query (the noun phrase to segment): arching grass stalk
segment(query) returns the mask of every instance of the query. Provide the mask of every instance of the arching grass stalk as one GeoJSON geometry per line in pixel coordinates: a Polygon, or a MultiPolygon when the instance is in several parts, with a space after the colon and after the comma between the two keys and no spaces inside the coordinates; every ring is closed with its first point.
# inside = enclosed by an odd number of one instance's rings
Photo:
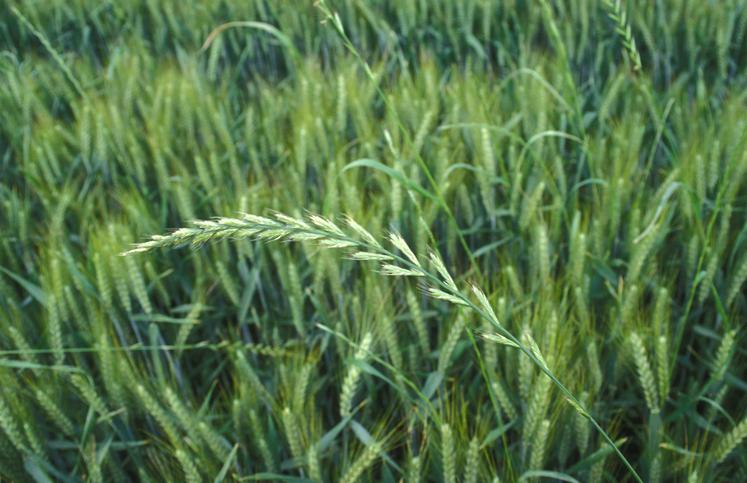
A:
{"type": "Polygon", "coordinates": [[[332,221],[319,215],[311,214],[304,218],[294,218],[277,212],[272,218],[245,213],[239,218],[218,218],[214,220],[200,220],[193,222],[193,227],[181,228],[167,235],[153,235],[149,241],[137,244],[122,255],[130,255],[149,251],[158,248],[170,248],[187,245],[197,247],[211,241],[231,239],[238,240],[247,238],[262,241],[286,241],[313,242],[324,248],[341,249],[346,250],[352,260],[375,262],[381,275],[400,277],[413,277],[419,279],[425,292],[433,298],[470,308],[494,327],[497,332],[483,336],[488,339],[518,349],[536,365],[559,389],[578,413],[588,419],[611,446],[637,481],[642,482],[638,474],[611,438],[578,400],[549,369],[536,343],[524,344],[500,323],[485,294],[478,286],[472,284],[471,289],[477,303],[459,289],[436,251],[430,251],[428,263],[430,269],[425,269],[425,263],[416,256],[401,235],[392,231],[387,238],[395,250],[386,248],[364,228],[351,218],[347,218],[345,231],[332,221]]]}

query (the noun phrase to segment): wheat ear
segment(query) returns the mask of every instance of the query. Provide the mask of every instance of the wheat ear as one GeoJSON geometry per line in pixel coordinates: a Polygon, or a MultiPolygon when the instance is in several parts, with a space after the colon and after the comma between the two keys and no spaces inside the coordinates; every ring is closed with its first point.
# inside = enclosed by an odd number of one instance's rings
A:
{"type": "Polygon", "coordinates": [[[604,0],[604,3],[608,10],[608,14],[610,18],[615,24],[615,30],[619,36],[628,55],[633,65],[633,70],[639,73],[642,69],[641,59],[635,42],[625,9],[623,7],[621,0],[604,0]]]}

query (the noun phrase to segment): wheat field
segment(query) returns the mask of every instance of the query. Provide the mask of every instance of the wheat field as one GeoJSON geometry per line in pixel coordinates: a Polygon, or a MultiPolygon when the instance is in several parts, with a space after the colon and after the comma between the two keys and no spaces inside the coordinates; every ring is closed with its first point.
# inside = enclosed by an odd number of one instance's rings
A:
{"type": "Polygon", "coordinates": [[[747,482],[747,371],[743,329],[747,310],[747,0],[396,0],[12,0],[0,4],[0,482],[232,481],[355,482],[747,482]]]}

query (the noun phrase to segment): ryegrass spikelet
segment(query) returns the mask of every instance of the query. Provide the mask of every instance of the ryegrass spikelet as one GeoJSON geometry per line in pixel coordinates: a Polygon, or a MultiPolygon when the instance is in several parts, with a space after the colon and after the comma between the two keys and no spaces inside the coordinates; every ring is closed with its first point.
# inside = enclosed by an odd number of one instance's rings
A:
{"type": "Polygon", "coordinates": [[[492,323],[496,325],[500,325],[499,320],[494,311],[484,292],[480,288],[473,284],[471,287],[474,294],[477,298],[481,307],[490,318],[492,323]]]}
{"type": "Polygon", "coordinates": [[[385,254],[363,251],[355,252],[350,256],[351,259],[359,261],[390,261],[394,259],[390,256],[385,254]]]}
{"type": "Polygon", "coordinates": [[[415,255],[412,251],[409,246],[399,233],[393,232],[390,233],[388,238],[391,243],[399,250],[403,253],[408,260],[415,266],[420,267],[420,263],[415,255]]]}
{"type": "Polygon", "coordinates": [[[321,239],[317,242],[323,247],[328,248],[334,248],[339,249],[356,247],[357,243],[355,241],[351,241],[332,239],[321,239]]]}
{"type": "Polygon", "coordinates": [[[362,238],[364,242],[374,247],[381,248],[380,243],[375,239],[371,233],[364,228],[358,223],[349,215],[345,217],[346,224],[357,234],[362,238]]]}
{"type": "Polygon", "coordinates": [[[426,275],[420,270],[407,269],[396,265],[390,264],[383,264],[381,267],[380,274],[387,276],[393,276],[397,277],[402,276],[409,277],[407,276],[418,277],[422,277],[426,275]]]}
{"type": "Polygon", "coordinates": [[[341,237],[345,236],[339,227],[329,219],[319,215],[313,214],[309,214],[309,220],[312,224],[321,229],[328,232],[341,237]]]}
{"type": "Polygon", "coordinates": [[[540,368],[545,368],[545,369],[549,368],[548,364],[543,355],[537,343],[532,336],[530,332],[528,335],[528,344],[525,345],[529,350],[534,357],[539,361],[540,368]]]}
{"type": "Polygon", "coordinates": [[[441,277],[444,284],[446,284],[448,288],[456,292],[458,290],[456,285],[440,256],[435,252],[431,251],[429,254],[429,258],[433,266],[441,277]]]}
{"type": "Polygon", "coordinates": [[[436,299],[443,300],[456,305],[468,306],[467,302],[461,298],[433,287],[427,288],[427,293],[432,297],[436,299]]]}
{"type": "MultiPolygon", "coordinates": [[[[310,228],[309,224],[305,221],[301,219],[292,217],[282,213],[276,212],[272,214],[278,221],[292,227],[303,230],[309,230],[310,228]]],[[[273,223],[269,219],[262,217],[255,217],[254,215],[244,214],[243,217],[245,221],[255,221],[259,224],[269,224],[273,223]]],[[[230,222],[230,219],[226,219],[230,222]]]]}
{"type": "Polygon", "coordinates": [[[496,332],[492,333],[486,333],[480,334],[482,338],[493,342],[501,345],[505,345],[510,347],[514,347],[518,348],[520,346],[510,339],[496,332]]]}

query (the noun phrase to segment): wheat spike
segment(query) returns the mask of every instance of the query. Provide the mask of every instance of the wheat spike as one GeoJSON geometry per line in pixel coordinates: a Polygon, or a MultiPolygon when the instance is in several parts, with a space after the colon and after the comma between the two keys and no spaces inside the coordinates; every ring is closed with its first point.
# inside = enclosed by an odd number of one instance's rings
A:
{"type": "Polygon", "coordinates": [[[618,34],[629,57],[633,65],[633,70],[639,73],[642,69],[640,55],[637,49],[630,25],[627,19],[627,15],[621,0],[604,0],[604,4],[608,9],[608,15],[615,24],[615,29],[618,34]]]}

